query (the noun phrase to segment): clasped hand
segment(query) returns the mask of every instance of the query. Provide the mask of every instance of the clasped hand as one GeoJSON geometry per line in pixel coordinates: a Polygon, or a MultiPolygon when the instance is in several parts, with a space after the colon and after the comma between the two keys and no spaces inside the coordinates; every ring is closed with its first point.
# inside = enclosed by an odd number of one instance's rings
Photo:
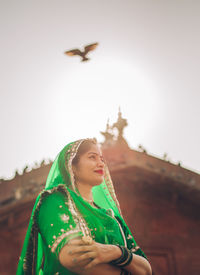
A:
{"type": "Polygon", "coordinates": [[[67,262],[65,261],[67,266],[66,267],[72,270],[77,269],[75,268],[89,269],[99,264],[103,264],[108,263],[113,260],[121,256],[121,251],[117,246],[98,243],[94,241],[93,242],[92,244],[86,244],[80,239],[74,239],[69,241],[67,245],[64,248],[66,249],[65,254],[65,258],[67,255],[67,262]]]}

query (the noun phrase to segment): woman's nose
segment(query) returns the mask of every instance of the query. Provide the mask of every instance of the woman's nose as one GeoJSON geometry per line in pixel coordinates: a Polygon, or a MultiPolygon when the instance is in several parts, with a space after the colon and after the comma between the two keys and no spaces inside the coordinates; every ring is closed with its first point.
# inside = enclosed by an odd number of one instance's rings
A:
{"type": "Polygon", "coordinates": [[[98,164],[98,166],[103,168],[104,166],[105,165],[103,160],[101,159],[99,159],[98,164]]]}

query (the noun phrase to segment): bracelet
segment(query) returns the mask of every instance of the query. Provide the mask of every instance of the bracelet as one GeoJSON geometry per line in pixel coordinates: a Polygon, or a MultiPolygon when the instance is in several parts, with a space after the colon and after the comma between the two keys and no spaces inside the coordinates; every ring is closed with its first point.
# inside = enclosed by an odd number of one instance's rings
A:
{"type": "Polygon", "coordinates": [[[114,260],[111,261],[110,264],[117,265],[122,263],[126,260],[128,256],[128,252],[125,247],[118,245],[115,246],[119,247],[122,253],[122,255],[118,258],[114,260]]]}
{"type": "Polygon", "coordinates": [[[123,267],[127,265],[131,262],[133,256],[131,251],[127,248],[123,246],[117,245],[121,250],[122,254],[119,258],[110,262],[110,264],[111,264],[115,265],[119,267],[123,267]]]}
{"type": "Polygon", "coordinates": [[[128,265],[128,263],[129,265],[132,260],[133,256],[133,255],[131,251],[129,249],[128,251],[128,258],[122,263],[121,264],[117,264],[117,266],[122,267],[122,268],[128,265]]]}

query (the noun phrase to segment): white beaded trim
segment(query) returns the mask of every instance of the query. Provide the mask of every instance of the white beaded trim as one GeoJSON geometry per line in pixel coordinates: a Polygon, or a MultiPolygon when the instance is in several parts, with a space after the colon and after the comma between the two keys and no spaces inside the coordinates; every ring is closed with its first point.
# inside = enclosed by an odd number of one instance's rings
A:
{"type": "Polygon", "coordinates": [[[62,234],[63,235],[59,236],[52,246],[51,248],[51,252],[55,252],[55,250],[60,242],[66,237],[71,234],[80,232],[80,230],[78,229],[73,229],[75,230],[71,230],[62,234]]]}

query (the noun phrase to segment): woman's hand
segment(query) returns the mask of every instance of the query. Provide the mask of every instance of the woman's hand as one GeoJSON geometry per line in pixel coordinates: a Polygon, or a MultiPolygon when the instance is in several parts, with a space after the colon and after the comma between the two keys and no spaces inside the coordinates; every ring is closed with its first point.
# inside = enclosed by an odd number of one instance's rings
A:
{"type": "MultiPolygon", "coordinates": [[[[70,270],[78,274],[85,275],[93,275],[91,274],[100,275],[121,275],[121,268],[109,264],[109,262],[118,258],[121,256],[121,252],[120,248],[114,245],[108,245],[95,242],[91,244],[86,244],[80,239],[73,239],[66,244],[61,250],[59,256],[60,263],[65,267],[70,270]]],[[[139,275],[152,275],[151,267],[149,263],[146,259],[141,256],[134,254],[133,259],[130,264],[124,267],[124,269],[132,274],[139,275]]]]}
{"type": "Polygon", "coordinates": [[[120,248],[114,245],[100,244],[102,243],[92,242],[94,243],[88,245],[84,244],[82,240],[74,240],[69,243],[73,245],[73,246],[69,251],[68,253],[73,257],[72,261],[78,264],[84,263],[89,261],[89,263],[85,264],[84,268],[87,269],[96,266],[94,265],[108,263],[113,260],[118,258],[121,256],[121,252],[120,248]]]}
{"type": "Polygon", "coordinates": [[[109,274],[120,274],[120,268],[115,267],[109,264],[109,262],[120,257],[121,255],[121,249],[114,245],[108,245],[95,242],[91,244],[86,244],[80,239],[74,239],[69,241],[67,245],[62,248],[59,255],[59,259],[62,265],[68,269],[77,273],[80,274],[87,274],[87,270],[92,270],[96,267],[95,274],[97,274],[96,271],[101,267],[101,272],[105,270],[104,275],[109,274]],[[86,272],[84,273],[83,270],[86,272]]]}

